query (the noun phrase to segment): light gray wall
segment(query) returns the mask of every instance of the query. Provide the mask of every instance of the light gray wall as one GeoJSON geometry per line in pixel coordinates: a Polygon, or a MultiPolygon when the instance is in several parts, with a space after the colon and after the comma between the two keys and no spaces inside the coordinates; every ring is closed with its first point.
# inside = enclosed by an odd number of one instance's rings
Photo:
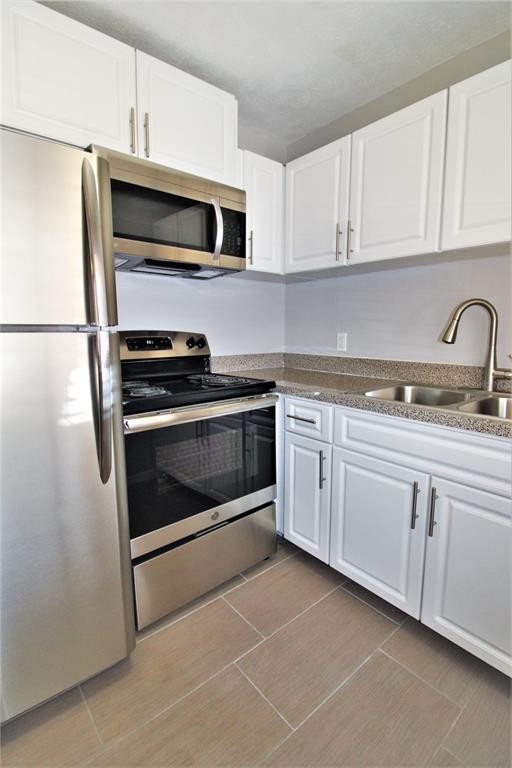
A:
{"type": "Polygon", "coordinates": [[[508,256],[494,256],[423,266],[414,266],[288,284],[286,294],[286,351],[325,354],[344,354],[336,352],[336,333],[348,332],[348,349],[345,356],[482,365],[488,336],[488,316],[484,309],[471,308],[463,316],[455,346],[440,343],[439,337],[453,307],[462,300],[472,297],[483,297],[494,303],[500,316],[498,365],[510,366],[508,355],[512,350],[512,338],[510,320],[510,260],[508,256]]]}
{"type": "Polygon", "coordinates": [[[511,52],[510,31],[499,35],[454,57],[412,80],[345,115],[288,146],[286,156],[289,161],[350,133],[398,110],[510,58],[511,52]]]}
{"type": "Polygon", "coordinates": [[[116,277],[120,329],[187,330],[206,333],[213,356],[270,352],[280,352],[284,350],[284,336],[285,284],[278,282],[262,281],[243,275],[226,276],[203,282],[186,279],[139,275],[117,272],[116,277]]]}

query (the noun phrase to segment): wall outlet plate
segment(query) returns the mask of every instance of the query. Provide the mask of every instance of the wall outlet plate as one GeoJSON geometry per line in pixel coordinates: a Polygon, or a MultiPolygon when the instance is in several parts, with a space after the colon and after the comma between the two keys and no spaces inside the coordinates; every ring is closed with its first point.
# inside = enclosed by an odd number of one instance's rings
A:
{"type": "Polygon", "coordinates": [[[337,351],[339,351],[346,352],[347,350],[348,334],[345,332],[341,332],[337,333],[337,351]]]}

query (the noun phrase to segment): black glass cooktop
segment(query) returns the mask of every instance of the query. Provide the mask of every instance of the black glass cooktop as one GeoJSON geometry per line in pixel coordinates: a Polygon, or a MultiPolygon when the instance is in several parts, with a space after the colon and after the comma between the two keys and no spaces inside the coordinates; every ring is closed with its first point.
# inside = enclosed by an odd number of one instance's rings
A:
{"type": "Polygon", "coordinates": [[[275,382],[220,374],[209,373],[172,376],[161,375],[146,378],[122,379],[122,393],[123,413],[130,414],[148,412],[197,403],[201,403],[253,395],[262,394],[276,387],[275,382]]]}

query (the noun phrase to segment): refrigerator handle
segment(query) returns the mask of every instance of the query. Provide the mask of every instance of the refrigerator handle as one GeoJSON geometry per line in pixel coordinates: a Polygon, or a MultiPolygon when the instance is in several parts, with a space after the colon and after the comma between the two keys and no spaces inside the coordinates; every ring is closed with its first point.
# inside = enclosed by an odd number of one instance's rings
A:
{"type": "Polygon", "coordinates": [[[117,324],[117,313],[112,245],[113,241],[109,167],[105,158],[95,157],[96,172],[89,158],[84,158],[82,164],[82,185],[87,235],[87,263],[86,267],[91,324],[99,326],[109,326],[117,324]]]}
{"type": "Polygon", "coordinates": [[[89,336],[89,353],[92,402],[96,443],[96,447],[100,477],[103,484],[108,482],[112,467],[112,397],[110,333],[100,331],[89,336]]]}

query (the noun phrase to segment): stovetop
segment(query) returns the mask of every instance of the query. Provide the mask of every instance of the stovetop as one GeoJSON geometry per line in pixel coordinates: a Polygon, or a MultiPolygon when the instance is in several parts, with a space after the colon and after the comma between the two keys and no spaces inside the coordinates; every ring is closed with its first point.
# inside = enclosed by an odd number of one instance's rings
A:
{"type": "Polygon", "coordinates": [[[275,382],[235,376],[208,373],[204,374],[179,375],[167,377],[161,374],[153,377],[122,380],[122,395],[123,413],[128,414],[164,410],[169,408],[260,394],[267,392],[275,387],[275,382]]]}
{"type": "Polygon", "coordinates": [[[276,386],[275,382],[210,372],[210,349],[204,334],[172,331],[124,331],[119,333],[122,380],[122,401],[124,414],[132,414],[166,410],[170,408],[261,394],[268,392],[276,386]]]}

